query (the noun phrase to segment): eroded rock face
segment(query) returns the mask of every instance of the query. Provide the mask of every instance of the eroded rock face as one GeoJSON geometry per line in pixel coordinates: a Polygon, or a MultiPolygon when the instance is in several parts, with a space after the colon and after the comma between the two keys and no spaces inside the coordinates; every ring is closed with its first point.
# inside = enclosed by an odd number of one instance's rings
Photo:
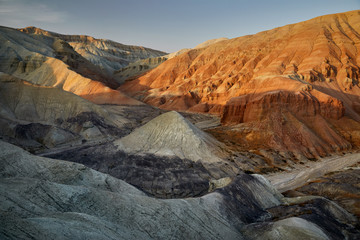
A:
{"type": "MultiPolygon", "coordinates": [[[[136,61],[131,63],[127,66],[115,71],[114,76],[119,83],[124,83],[125,80],[130,80],[139,76],[145,73],[158,66],[167,60],[186,52],[192,50],[190,49],[182,49],[180,50],[160,57],[156,57],[148,58],[136,61]]],[[[198,49],[207,47],[212,44],[226,40],[228,39],[226,38],[220,38],[216,39],[212,39],[204,42],[198,45],[194,48],[192,49],[198,49]]]]}
{"type": "Polygon", "coordinates": [[[96,138],[101,139],[111,136],[115,136],[119,137],[126,134],[128,122],[125,118],[117,117],[107,111],[103,108],[73,94],[57,88],[45,87],[39,86],[9,75],[0,73],[0,135],[13,143],[24,147],[30,150],[35,150],[42,147],[53,147],[70,142],[74,142],[83,138],[88,139],[96,138]]]}
{"type": "Polygon", "coordinates": [[[349,122],[353,120],[359,123],[360,117],[356,110],[360,100],[358,53],[359,43],[357,30],[360,25],[360,15],[358,10],[344,13],[324,16],[248,36],[222,41],[203,48],[190,50],[167,61],[148,73],[124,84],[119,88],[147,103],[166,109],[206,112],[222,115],[222,124],[235,124],[242,123],[241,130],[257,127],[259,131],[252,132],[252,138],[260,141],[250,141],[249,144],[254,148],[261,140],[267,147],[281,151],[285,150],[311,157],[323,156],[331,152],[349,148],[349,141],[356,146],[358,141],[354,141],[345,133],[343,121],[351,125],[350,135],[357,136],[357,124],[349,122]],[[295,129],[300,127],[303,149],[299,149],[295,146],[287,146],[281,143],[298,136],[294,133],[279,134],[280,144],[277,139],[269,140],[263,137],[263,133],[278,135],[276,127],[268,128],[268,122],[273,120],[274,112],[289,119],[291,114],[294,119],[285,122],[295,129]],[[337,129],[330,134],[316,132],[317,128],[337,129]],[[317,141],[311,140],[315,136],[317,141]]]}
{"type": "Polygon", "coordinates": [[[151,120],[128,135],[111,143],[91,147],[86,146],[45,156],[81,163],[92,168],[124,180],[157,197],[167,198],[178,197],[191,197],[201,195],[209,191],[209,181],[230,176],[234,177],[240,172],[233,163],[225,159],[228,154],[221,143],[195,126],[178,113],[174,111],[165,113],[151,120]]]}
{"type": "Polygon", "coordinates": [[[30,35],[14,29],[3,27],[0,30],[0,57],[1,55],[0,71],[28,81],[35,84],[39,85],[59,88],[73,93],[98,104],[133,104],[137,105],[141,103],[127,96],[121,92],[115,89],[118,85],[112,77],[106,74],[99,68],[76,52],[68,43],[63,40],[49,36],[37,35],[30,35]]]}
{"type": "Polygon", "coordinates": [[[341,100],[328,96],[322,101],[311,95],[304,92],[299,92],[275,91],[273,92],[268,92],[261,94],[244,95],[240,97],[234,97],[226,104],[222,113],[222,122],[225,124],[236,124],[245,122],[258,121],[265,119],[273,112],[281,112],[279,111],[289,112],[295,116],[304,117],[316,117],[316,115],[320,115],[326,118],[335,119],[339,119],[345,115],[345,108],[341,100]]]}
{"type": "Polygon", "coordinates": [[[360,193],[359,182],[360,170],[356,167],[342,171],[331,173],[324,176],[297,189],[299,193],[315,195],[323,196],[336,202],[350,212],[354,214],[360,219],[360,193]]]}
{"type": "Polygon", "coordinates": [[[331,204],[328,200],[298,201],[300,203],[288,207],[280,205],[283,199],[281,195],[261,176],[241,174],[229,185],[214,192],[198,198],[160,200],[150,197],[125,182],[85,167],[84,165],[34,156],[13,145],[0,141],[0,209],[2,213],[0,219],[0,237],[6,239],[49,239],[68,239],[83,238],[112,239],[162,239],[166,238],[181,239],[245,239],[249,238],[260,239],[264,236],[277,239],[293,239],[297,239],[298,235],[319,239],[346,238],[356,238],[360,232],[351,225],[352,218],[345,210],[331,204]],[[281,211],[282,208],[298,209],[294,219],[294,211],[281,211]],[[323,225],[326,222],[332,229],[323,225]]]}
{"type": "Polygon", "coordinates": [[[160,198],[180,198],[200,196],[206,194],[209,190],[209,181],[213,178],[207,169],[201,163],[197,163],[187,159],[181,159],[175,156],[168,156],[168,157],[151,154],[134,155],[118,150],[117,147],[110,143],[94,146],[87,146],[65,151],[59,153],[44,155],[52,158],[65,160],[80,163],[86,166],[125,181],[130,184],[153,196],[160,198]]]}
{"type": "Polygon", "coordinates": [[[79,54],[86,59],[106,72],[112,75],[113,72],[128,65],[129,63],[137,61],[137,60],[155,57],[159,57],[166,54],[165,52],[155,50],[139,46],[131,46],[118,43],[110,40],[102,39],[97,39],[89,36],[81,35],[65,35],[47,31],[36,27],[27,27],[19,30],[28,34],[53,37],[61,39],[67,43],[79,54]]]}
{"type": "Polygon", "coordinates": [[[122,83],[126,80],[137,76],[142,74],[156,67],[167,60],[167,59],[166,55],[165,57],[156,57],[139,60],[135,62],[133,62],[128,65],[127,66],[115,71],[114,74],[115,79],[120,83],[122,83]]]}

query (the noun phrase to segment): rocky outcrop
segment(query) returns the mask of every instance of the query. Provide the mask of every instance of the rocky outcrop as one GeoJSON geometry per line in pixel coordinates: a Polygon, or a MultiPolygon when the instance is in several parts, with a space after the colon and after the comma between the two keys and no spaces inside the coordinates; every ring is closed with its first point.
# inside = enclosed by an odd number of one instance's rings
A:
{"type": "Polygon", "coordinates": [[[303,117],[315,117],[318,115],[331,119],[339,119],[345,115],[345,108],[342,101],[327,95],[321,100],[310,94],[305,92],[272,91],[260,94],[251,94],[233,98],[227,102],[222,112],[222,122],[225,124],[234,124],[246,122],[257,121],[264,119],[273,112],[278,112],[283,111],[289,112],[296,116],[303,117]]]}
{"type": "Polygon", "coordinates": [[[157,117],[137,128],[128,135],[112,143],[106,143],[95,146],[81,146],[55,153],[51,153],[43,155],[48,157],[81,163],[91,168],[123,180],[154,196],[162,198],[179,198],[201,196],[215,187],[209,187],[210,182],[217,183],[222,182],[221,178],[235,175],[240,172],[231,162],[223,159],[226,155],[222,144],[196,127],[177,112],[168,112],[157,117]]]}
{"type": "MultiPolygon", "coordinates": [[[[276,127],[269,129],[263,122],[275,118],[274,112],[283,114],[295,120],[286,122],[295,129],[299,126],[306,131],[301,136],[303,148],[296,151],[309,157],[323,156],[337,149],[349,149],[347,142],[351,142],[354,146],[358,146],[358,140],[354,141],[348,134],[358,139],[356,132],[358,128],[360,117],[356,109],[360,99],[358,54],[359,40],[360,11],[347,12],[319,17],[303,22],[281,27],[251,35],[218,42],[202,48],[193,49],[168,60],[148,73],[124,84],[120,89],[152,105],[171,110],[205,112],[222,115],[222,124],[240,124],[237,131],[245,131],[256,126],[259,131],[253,136],[261,141],[261,133],[278,134],[276,127]],[[313,150],[312,144],[308,144],[314,136],[323,142],[318,144],[324,150],[313,150]],[[317,127],[333,129],[331,134],[323,134],[316,131],[317,127]]],[[[265,141],[265,147],[281,151],[286,150],[294,152],[295,148],[278,144],[279,140],[265,141]]],[[[288,138],[295,138],[294,133],[289,132],[279,138],[282,143],[288,138]]],[[[250,142],[251,148],[257,148],[257,145],[250,142]]],[[[280,122],[282,117],[278,116],[280,122]]]]}
{"type": "Polygon", "coordinates": [[[48,31],[34,27],[26,27],[18,30],[33,35],[43,35],[61,39],[67,43],[80,55],[109,74],[111,74],[115,71],[126,66],[130,63],[143,59],[164,56],[165,52],[139,46],[133,46],[121,44],[110,40],[102,39],[97,39],[90,36],[80,35],[65,35],[48,31]]]}
{"type": "Polygon", "coordinates": [[[254,94],[233,98],[225,105],[222,115],[222,123],[229,125],[244,123],[253,128],[244,133],[247,142],[254,146],[261,144],[266,144],[274,147],[278,150],[283,152],[290,151],[298,155],[302,154],[309,158],[324,156],[330,152],[347,150],[351,149],[351,145],[348,140],[332,129],[331,121],[337,120],[345,116],[345,108],[343,102],[324,94],[322,98],[317,98],[310,94],[298,92],[275,91],[256,95],[254,94]]]}
{"type": "Polygon", "coordinates": [[[83,112],[91,112],[102,115],[107,114],[102,108],[94,104],[71,93],[69,93],[57,88],[45,87],[34,85],[28,82],[7,74],[2,73],[0,76],[0,87],[1,97],[0,101],[4,115],[17,119],[25,120],[31,122],[44,122],[55,123],[59,119],[67,119],[75,116],[83,112]]]}
{"type": "Polygon", "coordinates": [[[0,209],[2,213],[0,219],[0,237],[6,239],[49,239],[66,239],[87,238],[108,239],[162,239],[166,238],[181,239],[241,239],[251,237],[257,239],[267,235],[271,239],[298,239],[300,231],[303,237],[332,238],[357,238],[359,233],[352,224],[353,217],[340,208],[334,206],[328,201],[320,200],[304,202],[287,207],[281,204],[282,198],[262,176],[241,175],[228,186],[199,198],[161,200],[149,197],[125,182],[90,169],[84,165],[34,156],[10,144],[0,141],[0,209]],[[297,218],[287,217],[288,208],[299,209],[297,218]],[[284,219],[279,221],[271,216],[278,216],[277,210],[286,209],[281,212],[284,219]],[[321,224],[325,222],[331,225],[332,230],[321,224]]]}

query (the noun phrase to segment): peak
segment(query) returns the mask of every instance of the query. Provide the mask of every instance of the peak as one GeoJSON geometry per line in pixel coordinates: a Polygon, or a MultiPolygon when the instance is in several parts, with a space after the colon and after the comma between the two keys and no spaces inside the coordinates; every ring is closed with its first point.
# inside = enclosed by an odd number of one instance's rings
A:
{"type": "Polygon", "coordinates": [[[175,111],[171,111],[169,112],[165,113],[158,116],[147,123],[141,127],[141,132],[152,131],[155,129],[160,129],[166,134],[173,134],[172,130],[177,129],[176,133],[180,133],[177,131],[184,132],[192,131],[192,132],[196,133],[202,130],[197,129],[193,124],[186,119],[179,113],[175,111]]]}
{"type": "Polygon", "coordinates": [[[219,145],[221,145],[218,141],[195,126],[177,112],[172,111],[163,114],[153,119],[144,125],[134,130],[133,132],[119,140],[116,144],[124,150],[133,154],[154,154],[166,156],[176,156],[194,161],[214,162],[219,161],[219,158],[215,156],[221,152],[219,145]]]}
{"type": "Polygon", "coordinates": [[[30,26],[23,28],[21,28],[17,29],[23,32],[31,33],[44,32],[49,32],[45,30],[34,26],[30,26]]]}
{"type": "Polygon", "coordinates": [[[157,119],[158,118],[165,118],[171,120],[185,120],[185,119],[181,114],[176,111],[171,111],[166,113],[165,113],[161,115],[154,119],[153,120],[157,119]]]}
{"type": "Polygon", "coordinates": [[[203,134],[203,132],[194,125],[188,120],[185,118],[179,113],[175,111],[171,111],[166,113],[165,113],[153,119],[144,125],[142,130],[151,130],[155,128],[163,129],[166,133],[172,134],[173,129],[178,129],[174,132],[180,133],[181,132],[186,132],[194,134],[199,136],[203,134]]]}
{"type": "Polygon", "coordinates": [[[21,29],[28,29],[26,30],[35,29],[41,29],[34,26],[29,26],[21,29]]]}
{"type": "Polygon", "coordinates": [[[30,34],[44,35],[46,36],[57,37],[62,35],[54,32],[49,31],[33,26],[28,26],[28,27],[16,29],[18,30],[25,33],[30,34]]]}

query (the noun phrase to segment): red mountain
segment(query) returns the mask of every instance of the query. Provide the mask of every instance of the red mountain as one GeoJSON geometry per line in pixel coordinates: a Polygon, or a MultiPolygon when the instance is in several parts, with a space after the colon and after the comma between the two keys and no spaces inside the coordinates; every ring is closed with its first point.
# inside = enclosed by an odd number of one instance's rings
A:
{"type": "Polygon", "coordinates": [[[223,125],[232,126],[219,128],[219,137],[234,141],[249,149],[261,147],[274,149],[283,152],[289,151],[311,157],[323,156],[335,151],[348,150],[360,144],[360,90],[359,86],[360,64],[360,11],[353,11],[344,13],[322,16],[307,21],[289,25],[247,36],[222,41],[203,48],[190,50],[165,62],[146,74],[124,84],[120,89],[145,102],[166,109],[220,114],[223,125]]]}

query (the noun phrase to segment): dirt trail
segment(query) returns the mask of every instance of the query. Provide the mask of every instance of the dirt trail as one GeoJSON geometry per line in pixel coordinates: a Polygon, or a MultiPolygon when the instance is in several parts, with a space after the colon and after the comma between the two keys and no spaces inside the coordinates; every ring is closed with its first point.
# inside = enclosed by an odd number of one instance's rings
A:
{"type": "Polygon", "coordinates": [[[264,175],[275,187],[278,191],[283,192],[299,187],[310,181],[322,176],[327,173],[339,170],[352,165],[360,161],[360,153],[356,153],[352,154],[348,154],[343,156],[339,156],[321,159],[320,161],[307,163],[305,166],[300,166],[292,170],[285,172],[275,173],[264,175]]]}

